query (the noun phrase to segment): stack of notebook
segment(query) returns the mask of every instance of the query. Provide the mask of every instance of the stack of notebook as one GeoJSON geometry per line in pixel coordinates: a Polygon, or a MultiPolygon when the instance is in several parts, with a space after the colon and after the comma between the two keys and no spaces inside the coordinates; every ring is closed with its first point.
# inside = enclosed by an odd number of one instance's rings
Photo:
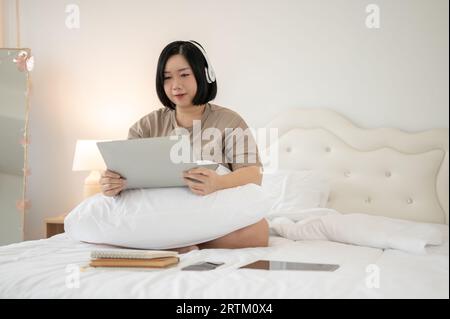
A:
{"type": "Polygon", "coordinates": [[[165,268],[179,263],[178,252],[174,251],[148,250],[132,250],[125,249],[121,250],[97,250],[91,252],[91,258],[90,267],[133,267],[156,268],[165,268]]]}

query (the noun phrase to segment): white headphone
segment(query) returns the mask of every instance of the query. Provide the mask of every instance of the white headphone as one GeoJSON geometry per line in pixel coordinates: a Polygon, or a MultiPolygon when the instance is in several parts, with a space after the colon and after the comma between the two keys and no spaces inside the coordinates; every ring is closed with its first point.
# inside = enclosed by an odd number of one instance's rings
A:
{"type": "Polygon", "coordinates": [[[207,67],[205,67],[205,71],[206,77],[208,83],[212,83],[216,81],[216,78],[214,70],[210,62],[204,49],[198,44],[192,40],[188,40],[190,41],[186,41],[195,45],[202,53],[207,63],[207,67]]]}

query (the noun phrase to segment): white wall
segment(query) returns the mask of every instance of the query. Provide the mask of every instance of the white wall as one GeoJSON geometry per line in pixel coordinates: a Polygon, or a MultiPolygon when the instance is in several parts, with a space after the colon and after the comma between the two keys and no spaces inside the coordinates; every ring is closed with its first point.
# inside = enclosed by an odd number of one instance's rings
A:
{"type": "Polygon", "coordinates": [[[44,236],[43,217],[61,214],[74,207],[82,199],[82,185],[85,174],[70,171],[76,139],[125,138],[129,126],[146,113],[160,107],[154,87],[156,63],[161,49],[171,41],[194,39],[204,45],[217,72],[219,91],[215,103],[234,109],[253,127],[262,126],[282,110],[292,107],[322,107],[334,109],[364,127],[390,126],[410,131],[418,131],[436,127],[448,127],[448,0],[385,0],[373,1],[351,0],[240,0],[222,1],[216,0],[88,1],[22,0],[22,45],[31,48],[36,58],[36,66],[33,72],[34,95],[32,100],[30,164],[32,172],[29,193],[32,205],[27,221],[28,239],[44,236]],[[377,3],[381,10],[381,29],[369,29],[365,27],[366,7],[370,3],[377,3]],[[80,29],[68,29],[65,25],[65,4],[78,4],[80,9],[80,29]]]}

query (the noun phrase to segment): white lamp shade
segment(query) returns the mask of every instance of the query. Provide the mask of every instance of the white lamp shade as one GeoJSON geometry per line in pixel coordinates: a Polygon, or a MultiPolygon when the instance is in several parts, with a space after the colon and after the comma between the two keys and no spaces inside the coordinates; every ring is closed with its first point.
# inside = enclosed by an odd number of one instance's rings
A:
{"type": "Polygon", "coordinates": [[[106,170],[106,166],[95,142],[103,141],[105,140],[77,140],[74,157],[72,171],[106,170]]]}

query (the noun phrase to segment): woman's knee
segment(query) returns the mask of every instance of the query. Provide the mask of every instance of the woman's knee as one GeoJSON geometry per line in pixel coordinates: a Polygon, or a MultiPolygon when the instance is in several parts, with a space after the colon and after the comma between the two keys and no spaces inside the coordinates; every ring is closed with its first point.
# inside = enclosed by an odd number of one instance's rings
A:
{"type": "Polygon", "coordinates": [[[267,222],[264,218],[262,220],[238,231],[238,240],[242,242],[247,244],[247,247],[268,247],[269,231],[269,227],[267,222]]]}
{"type": "Polygon", "coordinates": [[[256,223],[251,225],[235,231],[229,234],[214,240],[200,244],[199,247],[200,249],[211,248],[230,248],[234,249],[238,248],[261,247],[268,247],[269,227],[267,221],[263,219],[256,223]]]}
{"type": "Polygon", "coordinates": [[[266,247],[268,246],[269,238],[269,225],[266,219],[262,219],[259,223],[260,231],[261,234],[260,239],[261,241],[259,246],[262,247],[266,247]]]}

